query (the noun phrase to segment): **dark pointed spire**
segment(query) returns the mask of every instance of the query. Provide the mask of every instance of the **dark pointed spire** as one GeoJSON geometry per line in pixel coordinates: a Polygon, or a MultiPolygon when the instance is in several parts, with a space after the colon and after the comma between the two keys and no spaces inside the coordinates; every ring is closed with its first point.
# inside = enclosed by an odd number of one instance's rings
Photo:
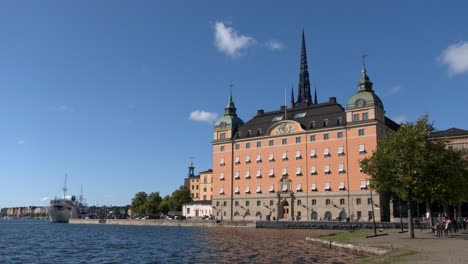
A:
{"type": "Polygon", "coordinates": [[[295,103],[294,102],[294,94],[293,90],[294,90],[293,84],[292,83],[291,92],[291,97],[290,102],[291,108],[294,108],[295,103]]]}
{"type": "Polygon", "coordinates": [[[303,105],[307,105],[311,103],[312,102],[309,77],[307,59],[306,50],[305,37],[304,28],[302,31],[302,36],[301,57],[300,70],[298,88],[298,95],[297,104],[303,105]]]}
{"type": "Polygon", "coordinates": [[[314,104],[318,104],[317,95],[317,90],[315,86],[314,90],[315,88],[314,97],[314,104]]]}

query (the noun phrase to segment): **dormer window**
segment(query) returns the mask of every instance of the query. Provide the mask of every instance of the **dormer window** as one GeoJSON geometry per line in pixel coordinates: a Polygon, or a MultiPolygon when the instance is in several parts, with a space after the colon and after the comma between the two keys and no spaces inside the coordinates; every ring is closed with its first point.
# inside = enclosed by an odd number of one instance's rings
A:
{"type": "Polygon", "coordinates": [[[296,113],[294,117],[295,118],[301,118],[306,116],[307,112],[302,112],[300,113],[296,113]]]}
{"type": "Polygon", "coordinates": [[[279,121],[283,120],[283,115],[279,116],[277,116],[272,119],[273,123],[275,121],[279,121]]]}
{"type": "Polygon", "coordinates": [[[337,120],[337,125],[342,125],[342,117],[338,117],[337,120]]]}
{"type": "Polygon", "coordinates": [[[250,137],[252,133],[251,129],[250,131],[249,129],[247,132],[247,137],[250,137]]]}
{"type": "Polygon", "coordinates": [[[316,124],[316,122],[315,121],[311,121],[310,126],[310,128],[315,128],[316,124]]]}
{"type": "Polygon", "coordinates": [[[328,125],[328,119],[324,119],[323,122],[323,127],[327,127],[328,125]]]}

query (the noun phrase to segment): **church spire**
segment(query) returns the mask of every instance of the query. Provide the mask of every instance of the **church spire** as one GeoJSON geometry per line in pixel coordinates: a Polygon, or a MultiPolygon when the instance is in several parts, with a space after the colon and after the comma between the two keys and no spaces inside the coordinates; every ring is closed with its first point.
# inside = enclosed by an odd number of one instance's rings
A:
{"type": "Polygon", "coordinates": [[[367,54],[363,54],[362,57],[363,63],[361,75],[358,85],[358,91],[372,91],[372,87],[373,83],[371,82],[369,77],[367,74],[366,66],[365,63],[365,59],[367,56],[367,54]]]}
{"type": "Polygon", "coordinates": [[[298,88],[298,95],[297,104],[300,105],[307,105],[311,103],[312,103],[312,99],[311,95],[308,68],[306,50],[305,38],[304,29],[302,31],[302,36],[301,57],[300,70],[298,88]]]}
{"type": "Polygon", "coordinates": [[[314,93],[314,104],[318,104],[317,95],[317,90],[315,85],[314,90],[315,90],[314,93]]]}
{"type": "Polygon", "coordinates": [[[290,102],[291,108],[294,108],[295,103],[294,102],[294,90],[293,92],[294,88],[292,83],[291,92],[291,97],[290,102]]]}

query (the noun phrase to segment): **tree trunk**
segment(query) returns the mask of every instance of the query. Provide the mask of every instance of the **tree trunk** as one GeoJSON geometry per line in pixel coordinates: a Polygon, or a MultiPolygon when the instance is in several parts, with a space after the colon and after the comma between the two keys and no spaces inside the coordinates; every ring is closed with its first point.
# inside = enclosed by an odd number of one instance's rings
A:
{"type": "Polygon", "coordinates": [[[408,231],[410,239],[415,237],[414,234],[413,218],[412,213],[412,195],[411,190],[408,190],[407,200],[408,210],[408,231]]]}
{"type": "Polygon", "coordinates": [[[430,201],[426,201],[426,212],[430,213],[429,214],[429,218],[428,220],[430,221],[430,225],[431,227],[435,225],[434,224],[432,213],[432,203],[431,205],[430,201]]]}

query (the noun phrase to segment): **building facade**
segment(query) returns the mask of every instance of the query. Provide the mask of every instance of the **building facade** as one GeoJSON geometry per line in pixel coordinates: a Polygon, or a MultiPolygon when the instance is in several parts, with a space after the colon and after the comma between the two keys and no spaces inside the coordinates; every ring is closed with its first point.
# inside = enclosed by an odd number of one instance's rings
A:
{"type": "Polygon", "coordinates": [[[196,201],[189,203],[183,205],[182,212],[184,217],[189,218],[195,218],[208,219],[212,216],[212,212],[213,208],[212,209],[211,201],[207,200],[202,200],[200,201],[196,201]]]}
{"type": "Polygon", "coordinates": [[[184,184],[185,188],[189,189],[192,197],[193,201],[211,201],[213,188],[212,186],[213,178],[213,172],[210,168],[209,170],[200,172],[197,176],[194,172],[195,168],[192,161],[189,166],[189,170],[188,177],[184,179],[184,184]]]}
{"type": "Polygon", "coordinates": [[[335,97],[330,97],[327,102],[318,103],[316,90],[312,98],[309,77],[304,32],[302,38],[301,58],[297,100],[291,90],[291,106],[283,106],[277,111],[266,112],[260,108],[255,117],[245,122],[237,116],[236,109],[232,96],[229,97],[224,114],[214,125],[213,155],[213,212],[216,219],[245,220],[338,220],[369,221],[375,216],[376,221],[389,221],[389,199],[368,189],[369,176],[361,173],[359,161],[371,154],[380,139],[398,128],[397,124],[385,116],[384,107],[380,98],[375,94],[364,64],[357,91],[349,100],[345,108],[338,104],[335,97]]]}

